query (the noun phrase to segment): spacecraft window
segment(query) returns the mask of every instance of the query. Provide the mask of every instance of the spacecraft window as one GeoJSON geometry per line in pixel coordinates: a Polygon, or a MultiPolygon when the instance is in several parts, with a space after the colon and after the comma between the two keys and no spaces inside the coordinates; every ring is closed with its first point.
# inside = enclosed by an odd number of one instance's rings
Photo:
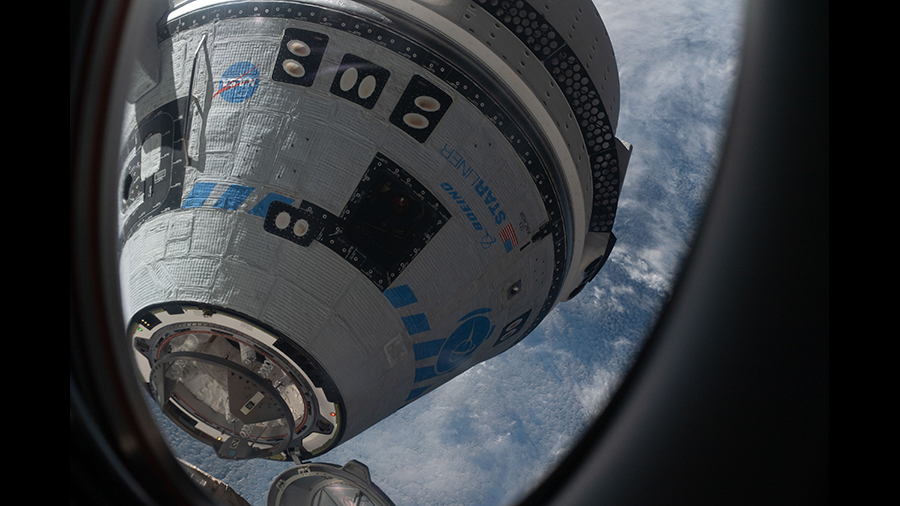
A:
{"type": "MultiPolygon", "coordinates": [[[[344,49],[340,45],[343,39],[337,36],[330,39],[316,31],[289,30],[285,32],[277,57],[269,62],[269,75],[264,74],[260,81],[270,86],[253,95],[254,102],[249,101],[223,104],[216,101],[215,106],[228,107],[234,110],[249,109],[264,99],[273,97],[280,93],[302,93],[304,97],[326,93],[333,77],[337,89],[346,95],[334,93],[342,100],[348,100],[364,106],[367,110],[358,109],[362,114],[371,115],[390,112],[389,120],[404,135],[408,135],[426,150],[433,144],[439,146],[441,130],[434,130],[441,120],[441,128],[450,129],[458,124],[453,122],[456,118],[451,111],[442,121],[443,114],[448,111],[464,110],[474,104],[466,102],[467,97],[460,92],[451,96],[444,92],[448,88],[424,71],[426,78],[416,75],[404,83],[399,77],[406,79],[409,74],[396,73],[384,94],[391,97],[391,102],[384,100],[374,111],[365,104],[376,101],[387,80],[385,74],[366,74],[361,70],[370,67],[352,67],[341,75],[335,72],[344,49]],[[313,79],[317,74],[323,74],[327,71],[332,72],[327,79],[321,79],[313,88],[313,79]],[[296,85],[311,89],[297,91],[286,85],[296,85]],[[330,43],[334,54],[325,52],[325,46],[330,43]],[[431,81],[437,81],[442,86],[435,86],[431,81]],[[433,137],[428,137],[432,132],[436,132],[433,137]],[[323,61],[323,54],[328,57],[323,61]],[[319,63],[324,64],[320,70],[319,63]],[[263,92],[271,92],[270,96],[263,92]]],[[[298,201],[291,204],[282,201],[291,199],[278,194],[272,204],[291,206],[292,212],[297,211],[296,215],[284,211],[272,215],[272,224],[277,230],[288,231],[296,237],[304,237],[307,241],[306,246],[315,241],[321,230],[336,230],[330,227],[343,226],[344,239],[374,263],[378,264],[392,277],[399,275],[403,269],[427,244],[452,215],[440,206],[440,200],[430,193],[422,183],[429,183],[423,178],[422,182],[409,180],[408,175],[390,168],[379,170],[370,168],[366,177],[359,183],[342,212],[337,216],[331,215],[319,222],[311,218],[307,221],[305,214],[299,214],[302,202],[298,201]]],[[[176,393],[191,401],[195,411],[202,411],[207,417],[228,422],[234,410],[246,415],[241,408],[252,414],[262,413],[264,408],[269,408],[273,415],[263,422],[275,421],[265,426],[261,422],[257,424],[262,434],[276,438],[282,434],[276,430],[294,423],[300,426],[305,412],[300,402],[293,403],[288,398],[285,406],[280,405],[264,406],[255,399],[258,390],[248,391],[246,401],[234,407],[226,406],[224,396],[214,388],[214,382],[207,380],[230,370],[220,364],[210,364],[185,358],[172,364],[158,379],[160,385],[165,385],[166,373],[181,381],[182,386],[176,393]]],[[[186,198],[192,204],[179,209],[191,209],[195,216],[212,215],[212,209],[233,221],[255,219],[254,206],[277,193],[261,186],[246,202],[232,205],[229,200],[218,197],[230,187],[223,184],[217,186],[204,180],[199,180],[194,187],[197,191],[197,211],[192,210],[193,200],[186,198]]],[[[164,174],[159,168],[163,158],[170,155],[172,142],[160,134],[156,133],[144,139],[135,150],[140,163],[138,171],[124,175],[121,196],[123,200],[127,200],[131,186],[145,179],[155,180],[164,174]]],[[[627,245],[618,252],[615,271],[621,276],[626,269],[631,281],[637,280],[656,279],[656,274],[643,260],[628,254],[644,246],[635,246],[630,250],[627,245]],[[640,267],[646,270],[636,273],[632,273],[640,267]]],[[[200,241],[185,240],[194,224],[180,220],[164,231],[171,242],[165,247],[174,254],[178,254],[180,248],[201,248],[200,241]]],[[[616,293],[603,287],[598,289],[593,285],[584,290],[581,300],[575,301],[571,307],[578,308],[580,304],[597,298],[619,312],[619,300],[625,301],[625,294],[615,300],[616,293]],[[598,297],[597,292],[602,292],[603,297],[598,297]]],[[[519,303],[527,293],[528,286],[518,280],[512,287],[505,285],[507,304],[513,305],[519,303]],[[519,297],[512,297],[521,291],[519,297]]],[[[608,255],[604,255],[583,270],[584,281],[573,294],[584,289],[601,268],[608,255]]],[[[595,387],[590,381],[591,377],[581,378],[585,387],[581,397],[589,398],[585,403],[594,406],[600,404],[601,394],[588,390],[595,387]]],[[[559,103],[562,98],[557,90],[558,84],[551,80],[549,85],[534,92],[542,98],[545,94],[549,100],[553,95],[559,103]]],[[[484,393],[491,399],[515,388],[502,388],[504,381],[495,377],[492,389],[484,393]]],[[[335,488],[332,498],[326,500],[323,488],[322,504],[346,502],[354,497],[342,497],[340,488],[335,488]]],[[[357,117],[357,109],[352,109],[343,102],[335,100],[335,110],[347,111],[357,117]]],[[[214,163],[225,163],[211,155],[203,162],[208,164],[207,169],[214,168],[214,163]]],[[[616,233],[624,238],[630,236],[621,230],[630,223],[624,219],[616,233]]],[[[326,434],[333,429],[320,419],[317,426],[326,434]]],[[[320,250],[320,242],[307,250],[301,250],[305,255],[320,250]]],[[[647,157],[652,142],[644,142],[644,149],[640,156],[647,157]]],[[[296,105],[313,109],[315,105],[311,99],[296,105]]],[[[689,181],[692,175],[673,174],[681,181],[689,181]]],[[[342,202],[338,201],[330,209],[333,213],[339,209],[342,202]]],[[[359,176],[355,175],[347,182],[348,190],[359,176]]],[[[281,116],[273,115],[272,126],[282,120],[281,116]]],[[[589,370],[577,361],[577,366],[571,370],[589,370]]],[[[188,176],[197,177],[195,167],[191,166],[188,176]]],[[[219,142],[231,141],[232,137],[223,135],[219,142]]],[[[630,55],[628,48],[623,44],[625,59],[630,55]]],[[[642,177],[643,172],[637,170],[633,179],[642,177]]],[[[509,316],[521,315],[525,310],[518,310],[509,316]]],[[[502,329],[506,321],[498,322],[497,329],[502,329]]],[[[254,365],[258,368],[265,363],[261,359],[254,365]]],[[[557,34],[548,31],[548,38],[553,39],[557,34]]],[[[579,343],[585,340],[571,339],[566,342],[579,343]]],[[[193,47],[185,47],[186,54],[193,51],[193,47]]],[[[639,200],[633,193],[630,197],[635,203],[639,200]]],[[[579,355],[577,348],[572,348],[572,355],[579,355]]],[[[283,250],[296,246],[285,243],[283,250]]],[[[563,122],[566,129],[575,124],[563,122]]],[[[517,66],[521,63],[517,57],[513,62],[517,66]]],[[[497,360],[494,365],[498,364],[509,357],[497,360]]],[[[623,131],[622,138],[628,138],[628,133],[623,131]]],[[[316,153],[311,144],[308,152],[316,153]]],[[[233,184],[235,188],[248,183],[241,181],[241,185],[233,184]]],[[[531,342],[542,339],[538,334],[531,342]]],[[[582,115],[589,114],[586,105],[582,115]]],[[[418,306],[408,312],[419,311],[418,306]]],[[[327,33],[338,33],[336,28],[327,33]]],[[[222,247],[233,248],[233,243],[222,247]]],[[[510,406],[509,412],[514,412],[514,406],[510,406]]],[[[295,156],[293,151],[284,155],[295,156]]],[[[637,140],[632,137],[627,140],[634,140],[637,147],[637,140]]],[[[235,252],[240,255],[240,248],[236,248],[235,252]]],[[[626,289],[621,289],[622,294],[628,293],[626,289]]],[[[325,111],[315,111],[325,116],[325,111]]],[[[297,394],[295,399],[302,399],[301,395],[297,394]]],[[[272,239],[259,233],[266,240],[272,239]]],[[[520,353],[525,347],[516,348],[520,353]]],[[[652,249],[652,245],[647,245],[645,249],[652,249]]],[[[544,5],[544,9],[549,10],[549,5],[544,5]]],[[[235,354],[233,350],[224,350],[230,353],[235,354]]],[[[328,100],[334,100],[332,96],[328,95],[328,100]]],[[[593,61],[593,54],[587,57],[593,61]]],[[[385,285],[378,285],[383,291],[385,285]]],[[[357,502],[364,499],[357,496],[357,502]]],[[[686,206],[678,205],[677,210],[686,206]]],[[[181,417],[184,422],[191,420],[181,417]]],[[[411,141],[406,136],[403,141],[411,141]]],[[[360,265],[353,264],[362,271],[360,265]]],[[[225,65],[220,62],[214,62],[218,65],[225,65]]],[[[292,137],[290,147],[294,146],[292,137]]],[[[239,26],[251,26],[247,23],[239,26]]],[[[617,180],[609,184],[618,184],[617,180]]],[[[349,191],[340,195],[349,195],[349,191]]],[[[567,36],[572,39],[572,32],[567,36]]],[[[511,280],[520,279],[512,276],[511,280]]],[[[309,24],[313,21],[302,21],[309,24]]],[[[636,205],[632,205],[632,213],[636,205]]]]}
{"type": "Polygon", "coordinates": [[[128,173],[125,178],[122,191],[122,198],[123,202],[127,201],[131,185],[133,181],[132,174],[128,173]]]}
{"type": "Polygon", "coordinates": [[[141,179],[146,180],[156,172],[161,166],[160,161],[162,141],[162,135],[157,133],[152,135],[143,142],[141,152],[141,179]]]}

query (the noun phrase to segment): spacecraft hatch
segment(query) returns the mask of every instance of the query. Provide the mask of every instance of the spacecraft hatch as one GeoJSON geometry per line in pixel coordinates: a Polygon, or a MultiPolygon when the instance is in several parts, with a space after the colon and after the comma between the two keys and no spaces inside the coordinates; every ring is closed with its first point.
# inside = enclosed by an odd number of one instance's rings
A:
{"type": "Polygon", "coordinates": [[[177,425],[227,459],[305,460],[325,453],[476,364],[504,352],[526,337],[558,303],[573,298],[598,273],[614,246],[613,223],[632,146],[615,138],[619,104],[618,76],[612,45],[591,1],[553,3],[544,0],[445,2],[432,0],[338,1],[210,1],[170,2],[140,40],[121,137],[119,188],[119,268],[128,335],[150,395],[177,425]]]}

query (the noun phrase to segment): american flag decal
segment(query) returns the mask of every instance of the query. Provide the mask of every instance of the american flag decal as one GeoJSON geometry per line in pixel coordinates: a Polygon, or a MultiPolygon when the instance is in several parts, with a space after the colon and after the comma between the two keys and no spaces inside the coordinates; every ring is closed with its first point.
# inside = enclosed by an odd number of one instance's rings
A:
{"type": "Polygon", "coordinates": [[[511,223],[510,223],[500,231],[499,235],[504,244],[504,246],[507,252],[511,251],[513,247],[518,246],[518,241],[514,230],[511,223]]]}

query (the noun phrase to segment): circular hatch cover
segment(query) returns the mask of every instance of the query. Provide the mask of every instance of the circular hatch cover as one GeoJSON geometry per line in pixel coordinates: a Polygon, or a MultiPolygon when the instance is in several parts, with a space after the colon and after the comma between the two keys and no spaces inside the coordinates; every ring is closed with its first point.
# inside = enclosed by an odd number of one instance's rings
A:
{"type": "Polygon", "coordinates": [[[382,490],[371,482],[368,468],[363,464],[355,460],[350,460],[342,467],[325,463],[312,463],[299,465],[280,474],[275,480],[268,493],[267,506],[395,506],[382,490]]]}

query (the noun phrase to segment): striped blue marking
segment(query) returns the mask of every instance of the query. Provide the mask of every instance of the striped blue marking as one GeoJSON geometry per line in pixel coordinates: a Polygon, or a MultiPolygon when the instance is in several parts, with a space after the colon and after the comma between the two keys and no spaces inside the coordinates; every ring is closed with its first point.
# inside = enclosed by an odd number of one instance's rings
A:
{"type": "Polygon", "coordinates": [[[417,368],[415,371],[414,383],[419,383],[419,382],[431,379],[437,376],[434,366],[429,366],[427,367],[417,368]]]}
{"type": "Polygon", "coordinates": [[[436,340],[428,341],[414,344],[414,350],[415,360],[420,360],[438,355],[446,339],[438,339],[436,340]]]}
{"type": "Polygon", "coordinates": [[[238,208],[254,190],[254,188],[241,185],[230,185],[214,205],[213,207],[230,210],[237,210],[238,208]]]}
{"type": "Polygon", "coordinates": [[[409,401],[421,395],[424,391],[428,389],[431,385],[430,385],[422,387],[411,390],[406,401],[409,401]]]}
{"type": "Polygon", "coordinates": [[[181,206],[182,209],[195,208],[203,206],[203,205],[217,183],[211,182],[199,182],[195,184],[190,193],[181,206]]]}
{"type": "Polygon", "coordinates": [[[265,218],[267,214],[270,204],[275,201],[283,202],[289,205],[293,203],[294,199],[275,193],[269,193],[249,211],[249,214],[265,218]]]}
{"type": "Polygon", "coordinates": [[[430,330],[430,326],[425,313],[421,313],[408,316],[400,317],[407,329],[409,334],[412,335],[430,330]]]}
{"type": "Polygon", "coordinates": [[[399,308],[418,302],[411,288],[407,285],[401,285],[396,287],[390,288],[383,292],[384,296],[387,298],[394,308],[399,308]]]}

